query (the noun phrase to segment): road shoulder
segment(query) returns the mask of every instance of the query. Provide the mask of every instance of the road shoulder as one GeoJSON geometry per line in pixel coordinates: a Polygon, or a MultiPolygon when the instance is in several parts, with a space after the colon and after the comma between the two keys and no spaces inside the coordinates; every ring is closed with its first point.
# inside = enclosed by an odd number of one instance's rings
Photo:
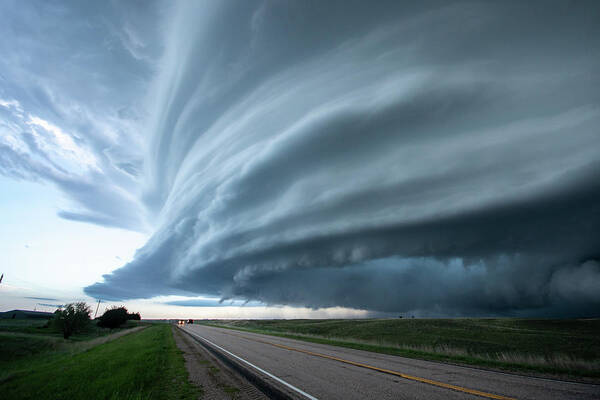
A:
{"type": "Polygon", "coordinates": [[[264,394],[244,378],[234,372],[206,350],[203,346],[179,329],[173,327],[173,333],[177,347],[182,351],[186,367],[188,371],[190,380],[193,384],[202,388],[204,394],[202,399],[219,400],[226,400],[230,399],[241,400],[262,400],[267,398],[264,394]]]}

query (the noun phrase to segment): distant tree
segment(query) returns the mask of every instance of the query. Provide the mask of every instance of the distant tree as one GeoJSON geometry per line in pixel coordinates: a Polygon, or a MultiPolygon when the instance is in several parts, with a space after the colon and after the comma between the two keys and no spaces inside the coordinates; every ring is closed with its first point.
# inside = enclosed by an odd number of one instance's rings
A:
{"type": "Polygon", "coordinates": [[[137,313],[128,313],[128,320],[141,320],[141,316],[139,312],[137,313]]]}
{"type": "Polygon", "coordinates": [[[77,302],[65,305],[64,308],[57,310],[52,321],[54,326],[62,332],[65,339],[69,338],[73,334],[84,330],[90,322],[91,308],[84,302],[77,302]]]}
{"type": "Polygon", "coordinates": [[[116,306],[107,310],[100,318],[99,316],[98,326],[113,329],[119,327],[129,319],[129,315],[127,310],[124,306],[116,307],[116,306]]]}

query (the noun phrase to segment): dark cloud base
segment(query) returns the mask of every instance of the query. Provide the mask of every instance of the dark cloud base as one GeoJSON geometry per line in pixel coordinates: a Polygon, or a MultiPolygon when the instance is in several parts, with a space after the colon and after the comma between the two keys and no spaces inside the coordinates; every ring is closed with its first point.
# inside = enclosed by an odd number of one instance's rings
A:
{"type": "Polygon", "coordinates": [[[265,304],[306,306],[314,308],[340,306],[386,312],[412,312],[420,315],[453,316],[472,315],[583,317],[598,316],[600,308],[600,254],[598,240],[600,233],[600,185],[595,185],[515,204],[410,226],[380,228],[332,237],[320,237],[203,266],[166,290],[160,281],[170,279],[168,271],[150,275],[156,284],[141,279],[150,262],[139,256],[124,268],[104,277],[107,282],[86,288],[88,295],[106,298],[152,297],[157,294],[191,295],[202,288],[203,293],[230,298],[257,300],[265,304]],[[347,259],[335,261],[335,254],[351,254],[356,247],[364,250],[364,260],[352,263],[347,259]]]}
{"type": "Polygon", "coordinates": [[[190,299],[188,300],[177,300],[164,302],[163,304],[179,306],[188,307],[218,307],[241,306],[253,307],[258,306],[264,306],[264,304],[259,303],[255,302],[239,301],[230,301],[215,299],[190,299]]]}

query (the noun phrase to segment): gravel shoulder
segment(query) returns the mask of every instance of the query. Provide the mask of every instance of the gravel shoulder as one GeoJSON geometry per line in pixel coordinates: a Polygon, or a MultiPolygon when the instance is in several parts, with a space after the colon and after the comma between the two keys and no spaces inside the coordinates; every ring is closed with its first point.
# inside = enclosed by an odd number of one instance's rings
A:
{"type": "Polygon", "coordinates": [[[203,393],[201,397],[204,400],[227,400],[231,399],[240,400],[259,400],[268,399],[262,392],[244,378],[237,374],[207,351],[204,347],[177,328],[173,328],[173,333],[177,347],[182,351],[190,381],[202,389],[203,393]]]}

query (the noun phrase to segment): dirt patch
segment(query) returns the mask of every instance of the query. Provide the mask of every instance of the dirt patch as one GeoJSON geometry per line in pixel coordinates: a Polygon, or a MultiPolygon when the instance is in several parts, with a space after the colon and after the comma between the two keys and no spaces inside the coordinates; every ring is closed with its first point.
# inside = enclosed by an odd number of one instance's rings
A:
{"type": "Polygon", "coordinates": [[[262,392],[242,377],[231,370],[212,355],[201,345],[178,329],[173,328],[173,332],[176,344],[183,353],[189,375],[190,381],[194,384],[202,388],[203,392],[202,399],[207,400],[227,400],[231,399],[240,400],[259,400],[268,399],[262,392]]]}

